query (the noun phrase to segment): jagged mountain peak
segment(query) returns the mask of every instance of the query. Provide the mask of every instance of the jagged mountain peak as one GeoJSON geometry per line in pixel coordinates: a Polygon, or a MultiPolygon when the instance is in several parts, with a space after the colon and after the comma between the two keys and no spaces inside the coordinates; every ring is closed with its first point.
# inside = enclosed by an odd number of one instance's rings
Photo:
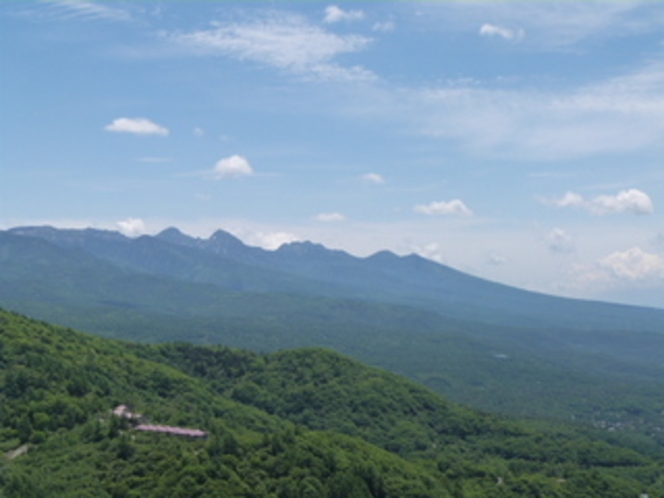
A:
{"type": "Polygon", "coordinates": [[[339,255],[343,254],[346,255],[345,251],[329,249],[322,244],[309,241],[296,241],[288,243],[282,244],[275,252],[279,254],[288,254],[297,256],[334,254],[339,255]]]}
{"type": "Polygon", "coordinates": [[[234,245],[238,245],[245,246],[244,242],[243,242],[237,237],[226,231],[219,229],[212,234],[207,241],[219,244],[234,245]]]}
{"type": "Polygon", "coordinates": [[[230,233],[222,229],[218,229],[209,237],[208,241],[216,241],[218,242],[223,241],[234,242],[238,242],[242,243],[241,240],[230,233]]]}
{"type": "Polygon", "coordinates": [[[189,237],[176,227],[171,226],[163,230],[156,235],[158,237],[185,237],[189,238],[189,237]]]}
{"type": "Polygon", "coordinates": [[[182,245],[190,245],[196,240],[190,236],[185,234],[176,227],[168,227],[156,235],[155,238],[160,239],[165,241],[182,245]]]}
{"type": "Polygon", "coordinates": [[[398,260],[403,258],[402,257],[389,250],[382,250],[372,254],[364,259],[367,261],[378,262],[389,262],[398,260]]]}
{"type": "Polygon", "coordinates": [[[293,242],[288,242],[281,245],[277,250],[283,251],[294,250],[292,251],[307,250],[311,250],[315,248],[324,249],[324,247],[322,244],[316,243],[309,241],[291,241],[293,242]]]}

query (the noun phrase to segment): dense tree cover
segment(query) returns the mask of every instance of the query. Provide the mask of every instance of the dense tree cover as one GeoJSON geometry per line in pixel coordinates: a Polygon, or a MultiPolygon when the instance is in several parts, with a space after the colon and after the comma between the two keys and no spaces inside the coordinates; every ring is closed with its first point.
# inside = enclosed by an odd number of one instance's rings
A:
{"type": "Polygon", "coordinates": [[[660,459],[572,431],[542,430],[464,409],[408,381],[325,350],[313,349],[260,355],[244,351],[177,344],[150,346],[115,342],[89,336],[0,311],[0,450],[5,453],[0,469],[0,497],[236,496],[241,497],[503,497],[542,496],[551,497],[664,495],[664,465],[660,459]],[[202,428],[210,433],[205,441],[136,432],[128,421],[112,416],[110,410],[119,403],[129,403],[155,423],[202,428]],[[17,455],[11,451],[27,447],[27,454],[17,455]]]}
{"type": "MultiPolygon", "coordinates": [[[[221,343],[257,351],[271,351],[295,347],[324,346],[407,377],[461,403],[512,416],[584,421],[611,432],[645,435],[644,444],[664,446],[661,415],[664,408],[662,371],[636,360],[631,363],[619,362],[609,354],[595,354],[554,349],[559,331],[552,331],[549,339],[554,346],[543,346],[537,354],[527,331],[492,328],[492,334],[479,337],[482,331],[467,323],[441,322],[439,318],[395,306],[307,298],[308,316],[303,317],[294,312],[293,302],[303,300],[292,296],[261,296],[227,295],[212,307],[223,316],[210,317],[200,308],[177,315],[154,313],[128,307],[73,307],[52,302],[17,305],[34,316],[41,316],[107,337],[147,342],[185,341],[197,344],[221,343]]],[[[662,349],[659,344],[637,339],[654,353],[662,349]]],[[[595,337],[594,342],[601,342],[607,338],[595,337]]]]}

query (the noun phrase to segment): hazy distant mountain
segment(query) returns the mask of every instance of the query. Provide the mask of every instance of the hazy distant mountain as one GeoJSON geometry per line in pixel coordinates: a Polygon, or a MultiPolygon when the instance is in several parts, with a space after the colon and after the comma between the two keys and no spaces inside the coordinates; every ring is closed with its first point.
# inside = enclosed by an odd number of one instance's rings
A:
{"type": "Polygon", "coordinates": [[[380,252],[366,258],[359,258],[309,242],[295,242],[283,245],[274,252],[248,246],[229,233],[219,230],[208,239],[191,238],[172,227],[154,236],[143,236],[132,239],[115,232],[89,229],[83,230],[60,230],[49,227],[22,227],[9,230],[11,234],[41,238],[63,248],[82,250],[90,255],[123,268],[149,274],[176,278],[192,282],[213,284],[225,290],[257,292],[284,292],[332,297],[357,298],[415,306],[454,318],[506,325],[560,327],[599,330],[630,330],[664,332],[664,309],[644,308],[556,297],[525,291],[472,276],[415,255],[400,257],[388,251],[380,252]]]}
{"type": "Polygon", "coordinates": [[[215,343],[266,351],[305,346],[325,346],[407,376],[457,400],[489,409],[525,415],[570,418],[624,424],[627,419],[654,437],[661,410],[658,404],[664,385],[664,310],[567,299],[537,294],[480,279],[413,255],[402,257],[386,251],[362,259],[309,242],[290,243],[272,252],[249,246],[222,230],[207,239],[192,238],[172,228],[154,236],[129,238],[115,232],[95,230],[60,230],[48,227],[24,227],[0,232],[0,306],[109,337],[155,342],[178,340],[207,344],[215,343]]]}

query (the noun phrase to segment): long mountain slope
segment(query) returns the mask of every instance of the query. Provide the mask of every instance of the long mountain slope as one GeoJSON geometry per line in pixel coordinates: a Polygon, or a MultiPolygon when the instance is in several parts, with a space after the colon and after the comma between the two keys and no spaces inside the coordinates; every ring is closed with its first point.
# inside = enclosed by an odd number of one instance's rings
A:
{"type": "Polygon", "coordinates": [[[208,239],[195,239],[171,228],[156,236],[131,239],[114,232],[94,230],[62,230],[46,227],[23,227],[0,233],[0,305],[38,317],[111,337],[154,342],[181,340],[202,344],[223,344],[263,351],[306,346],[325,346],[405,375],[459,401],[495,411],[519,415],[582,420],[612,430],[644,433],[664,445],[660,429],[664,378],[664,310],[622,306],[544,296],[488,282],[414,256],[401,257],[385,252],[363,259],[309,243],[294,243],[271,252],[248,246],[221,230],[208,239]]]}
{"type": "Polygon", "coordinates": [[[121,267],[155,275],[172,277],[193,282],[213,284],[223,289],[257,292],[293,292],[299,294],[366,299],[421,307],[459,319],[488,322],[492,324],[565,326],[573,329],[661,331],[664,320],[664,309],[652,309],[555,297],[526,291],[474,277],[414,255],[403,257],[384,251],[367,258],[359,258],[309,242],[296,242],[283,245],[274,252],[248,246],[227,232],[217,231],[208,239],[196,239],[170,228],[153,237],[145,235],[132,240],[115,232],[91,229],[81,230],[60,230],[49,227],[20,227],[8,231],[13,234],[40,238],[63,248],[77,249],[121,267]]]}

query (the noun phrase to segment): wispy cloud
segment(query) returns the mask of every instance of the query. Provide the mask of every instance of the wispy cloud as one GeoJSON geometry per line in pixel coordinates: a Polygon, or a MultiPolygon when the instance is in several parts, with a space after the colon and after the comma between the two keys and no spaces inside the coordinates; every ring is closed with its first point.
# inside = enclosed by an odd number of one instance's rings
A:
{"type": "Polygon", "coordinates": [[[51,7],[45,11],[41,12],[44,16],[62,20],[71,19],[84,21],[89,20],[103,20],[120,22],[124,22],[132,20],[132,16],[128,11],[115,6],[111,6],[97,2],[92,2],[81,0],[42,0],[41,3],[51,7]]]}
{"type": "Polygon", "coordinates": [[[390,21],[376,22],[372,25],[372,31],[386,33],[394,31],[396,28],[396,24],[393,20],[388,20],[390,21]]]}
{"type": "Polygon", "coordinates": [[[352,10],[346,11],[342,9],[335,5],[327,6],[325,10],[324,23],[336,23],[342,21],[355,21],[360,20],[364,18],[364,12],[360,10],[352,10]]]}
{"type": "MultiPolygon", "coordinates": [[[[650,147],[661,148],[664,143],[664,63],[653,63],[631,74],[610,79],[602,83],[584,86],[570,90],[538,90],[525,88],[503,89],[472,86],[448,86],[411,92],[411,116],[415,124],[420,123],[422,133],[435,137],[457,140],[473,154],[492,155],[523,159],[548,161],[581,157],[604,153],[623,153],[650,147]]],[[[395,109],[403,114],[403,107],[395,103],[395,109]]]]}
{"type": "Polygon", "coordinates": [[[516,26],[528,33],[528,48],[532,50],[551,51],[566,51],[574,49],[588,40],[595,40],[644,33],[659,33],[664,26],[664,15],[658,2],[640,1],[601,2],[597,1],[579,2],[474,2],[461,0],[457,1],[438,2],[418,6],[418,10],[425,10],[425,15],[420,16],[421,22],[425,22],[438,29],[448,31],[477,32],[477,26],[485,26],[486,35],[495,35],[507,38],[508,31],[517,36],[518,30],[504,28],[508,26],[516,26]]]}
{"type": "Polygon", "coordinates": [[[540,200],[544,204],[562,208],[566,208],[571,207],[584,209],[596,215],[602,215],[615,213],[650,214],[654,213],[654,205],[649,195],[637,189],[629,189],[621,191],[617,194],[613,195],[602,195],[587,199],[580,195],[572,192],[568,192],[563,196],[559,198],[547,199],[544,198],[540,200]]]}
{"type": "Polygon", "coordinates": [[[215,22],[211,29],[188,32],[177,32],[164,35],[167,39],[200,55],[231,57],[240,60],[251,61],[291,72],[304,77],[327,80],[366,80],[375,78],[372,72],[360,66],[345,67],[335,60],[339,55],[361,51],[371,42],[370,38],[357,35],[337,35],[309,22],[306,18],[293,14],[274,13],[264,18],[232,23],[215,22]]]}
{"type": "Polygon", "coordinates": [[[579,194],[571,192],[566,192],[562,197],[550,199],[541,199],[542,203],[558,207],[579,207],[583,206],[586,202],[583,197],[579,194]]]}
{"type": "Polygon", "coordinates": [[[480,36],[493,37],[497,36],[506,40],[518,41],[525,37],[525,31],[522,29],[510,29],[502,26],[485,23],[480,27],[479,32],[480,36]]]}
{"type": "Polygon", "coordinates": [[[414,207],[414,211],[421,214],[430,215],[447,215],[470,216],[474,213],[465,205],[465,203],[458,199],[455,199],[450,201],[435,201],[425,205],[417,205],[414,207]]]}
{"type": "Polygon", "coordinates": [[[111,132],[128,133],[139,135],[157,135],[166,136],[170,133],[168,129],[146,118],[116,118],[111,124],[107,125],[104,129],[111,132]]]}

